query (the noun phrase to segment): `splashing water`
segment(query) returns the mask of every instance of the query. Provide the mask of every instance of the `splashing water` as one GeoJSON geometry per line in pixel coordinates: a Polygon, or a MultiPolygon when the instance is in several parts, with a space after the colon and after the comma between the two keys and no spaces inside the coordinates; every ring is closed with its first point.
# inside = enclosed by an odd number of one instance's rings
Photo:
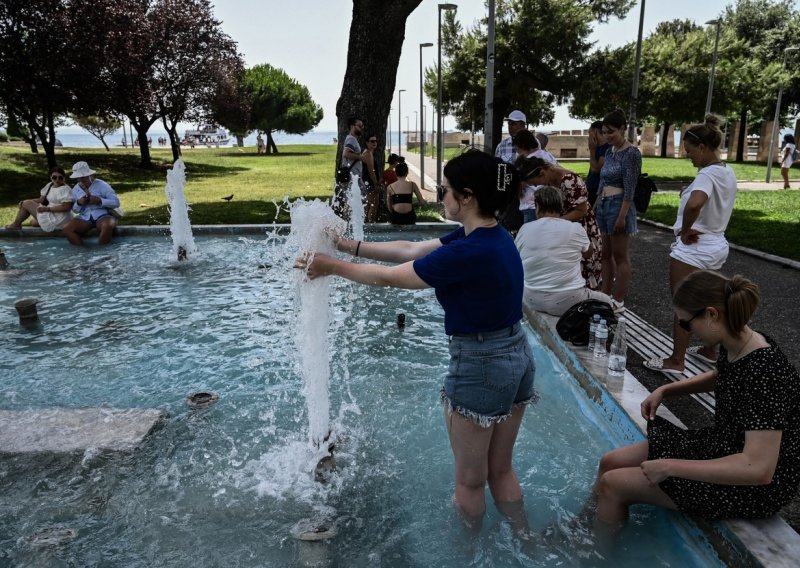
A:
{"type": "Polygon", "coordinates": [[[186,182],[184,162],[179,158],[167,173],[167,183],[165,187],[165,192],[169,203],[171,232],[173,241],[173,252],[178,260],[188,260],[197,254],[197,249],[194,240],[188,214],[189,208],[185,198],[184,190],[186,182]]]}
{"type": "Polygon", "coordinates": [[[365,212],[362,199],[361,188],[358,175],[351,174],[351,182],[347,196],[347,201],[350,212],[350,222],[352,235],[355,240],[364,240],[364,224],[365,212]]]}
{"type": "MultiPolygon", "coordinates": [[[[330,279],[326,276],[311,281],[299,270],[296,276],[299,305],[295,342],[297,353],[301,355],[299,363],[301,375],[304,381],[304,389],[309,419],[309,441],[322,451],[327,452],[326,440],[330,433],[329,379],[330,375],[327,333],[330,319],[329,296],[330,279]]],[[[345,229],[345,222],[336,216],[328,204],[316,200],[309,202],[298,200],[291,205],[291,228],[290,239],[299,250],[314,254],[318,253],[331,254],[335,253],[328,233],[334,231],[341,234],[345,229]]]]}

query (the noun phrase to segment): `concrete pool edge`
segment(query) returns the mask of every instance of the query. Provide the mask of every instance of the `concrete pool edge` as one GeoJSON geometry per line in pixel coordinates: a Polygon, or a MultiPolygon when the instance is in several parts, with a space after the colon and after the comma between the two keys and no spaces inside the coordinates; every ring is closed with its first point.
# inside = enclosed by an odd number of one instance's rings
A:
{"type": "MultiPolygon", "coordinates": [[[[605,397],[611,396],[614,402],[639,429],[638,438],[635,433],[623,432],[624,436],[632,441],[642,439],[646,426],[639,412],[642,394],[649,392],[633,375],[626,371],[624,378],[614,382],[608,380],[604,370],[584,362],[576,349],[566,344],[555,331],[554,323],[559,319],[537,312],[526,305],[524,309],[526,319],[543,343],[570,372],[590,398],[602,405],[605,397]]],[[[754,565],[773,568],[792,567],[796,565],[791,559],[800,557],[800,536],[780,516],[776,515],[768,519],[758,520],[736,519],[704,524],[705,530],[716,531],[738,553],[743,555],[754,565]]]]}
{"type": "MultiPolygon", "coordinates": [[[[292,224],[271,223],[269,224],[211,225],[192,225],[193,236],[216,235],[245,235],[288,234],[292,224]]],[[[373,234],[407,232],[411,234],[429,233],[433,236],[440,236],[455,229],[459,224],[447,222],[421,222],[414,225],[404,226],[385,223],[365,224],[364,231],[366,235],[373,234]]],[[[170,235],[170,227],[166,225],[118,225],[115,229],[114,233],[116,237],[170,235]]],[[[0,238],[65,238],[61,231],[45,232],[40,229],[27,226],[21,229],[10,229],[0,228],[0,238]]],[[[97,234],[94,230],[89,233],[89,238],[97,234]]]]}

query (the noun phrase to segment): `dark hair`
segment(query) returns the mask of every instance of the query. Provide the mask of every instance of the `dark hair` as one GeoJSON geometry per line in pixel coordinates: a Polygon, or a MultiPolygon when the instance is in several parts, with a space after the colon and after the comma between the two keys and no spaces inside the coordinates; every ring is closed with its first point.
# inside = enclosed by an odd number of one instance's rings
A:
{"type": "Polygon", "coordinates": [[[540,172],[550,168],[553,165],[542,159],[537,157],[526,158],[522,156],[515,161],[515,165],[520,173],[520,179],[524,181],[536,175],[540,172]]]}
{"type": "Polygon", "coordinates": [[[444,168],[444,174],[454,191],[462,195],[466,195],[470,192],[475,196],[480,213],[486,216],[494,216],[497,211],[502,211],[517,195],[519,183],[519,173],[515,167],[495,157],[478,150],[470,150],[448,161],[444,168]]]}
{"type": "Polygon", "coordinates": [[[59,173],[66,178],[66,174],[64,169],[59,166],[55,166],[51,168],[50,167],[49,174],[57,173],[55,172],[59,173]]]}
{"type": "Polygon", "coordinates": [[[395,171],[398,177],[403,177],[407,176],[409,172],[409,168],[407,164],[404,162],[400,162],[395,166],[395,171]]]}
{"type": "Polygon", "coordinates": [[[793,144],[795,144],[795,140],[793,135],[788,133],[784,135],[784,141],[793,144]]]}
{"type": "Polygon", "coordinates": [[[535,136],[539,144],[542,149],[545,149],[549,141],[549,137],[545,134],[541,132],[536,132],[535,136]]]}
{"type": "Polygon", "coordinates": [[[378,137],[377,134],[371,133],[366,134],[368,135],[363,136],[363,141],[365,145],[368,144],[370,139],[374,137],[375,139],[376,137],[376,142],[378,141],[378,137]]]}
{"type": "Polygon", "coordinates": [[[603,117],[602,122],[602,126],[609,126],[618,129],[624,128],[627,124],[627,119],[625,113],[621,109],[617,108],[603,117]]]}
{"type": "Polygon", "coordinates": [[[698,313],[709,307],[714,307],[720,314],[720,319],[730,333],[738,335],[751,318],[760,301],[760,293],[757,285],[740,275],[736,275],[729,279],[716,271],[708,270],[701,270],[689,274],[678,286],[673,298],[673,305],[693,314],[698,313]]]}
{"type": "Polygon", "coordinates": [[[359,117],[352,116],[348,118],[348,127],[351,127],[356,124],[356,122],[360,121],[361,119],[357,118],[359,117]]]}
{"type": "Polygon", "coordinates": [[[541,186],[536,191],[534,198],[537,210],[544,212],[561,212],[563,205],[563,194],[560,188],[552,186],[541,186]]]}
{"type": "Polygon", "coordinates": [[[603,125],[603,121],[601,120],[597,120],[593,122],[592,122],[589,128],[590,130],[594,129],[599,130],[601,130],[603,125]]]}
{"type": "Polygon", "coordinates": [[[400,157],[396,154],[391,152],[387,159],[387,163],[391,165],[398,163],[400,157]]]}
{"type": "Polygon", "coordinates": [[[512,137],[512,145],[525,149],[535,150],[539,148],[539,144],[533,133],[526,129],[524,129],[512,137]]]}
{"type": "Polygon", "coordinates": [[[706,114],[704,123],[694,125],[687,129],[684,140],[693,146],[697,146],[701,143],[715,150],[721,146],[724,136],[720,126],[722,122],[720,118],[712,114],[706,114]]]}

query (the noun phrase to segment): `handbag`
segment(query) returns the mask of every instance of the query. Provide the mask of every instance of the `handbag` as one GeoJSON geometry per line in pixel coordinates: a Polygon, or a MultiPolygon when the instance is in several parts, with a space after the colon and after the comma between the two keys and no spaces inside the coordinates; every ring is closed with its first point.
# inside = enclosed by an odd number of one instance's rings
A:
{"type": "Polygon", "coordinates": [[[634,194],[634,203],[637,213],[645,213],[649,205],[652,193],[658,191],[656,185],[650,177],[645,173],[641,173],[638,179],[634,194]]]}
{"type": "Polygon", "coordinates": [[[123,209],[120,207],[115,207],[117,208],[109,209],[109,213],[113,216],[118,219],[122,218],[125,214],[123,209]]]}
{"type": "Polygon", "coordinates": [[[589,328],[591,320],[596,313],[601,319],[605,319],[609,329],[609,338],[613,337],[612,330],[616,329],[617,318],[610,304],[596,299],[589,299],[580,302],[570,307],[559,319],[556,325],[556,331],[563,340],[572,342],[575,346],[584,346],[589,344],[589,328]]]}

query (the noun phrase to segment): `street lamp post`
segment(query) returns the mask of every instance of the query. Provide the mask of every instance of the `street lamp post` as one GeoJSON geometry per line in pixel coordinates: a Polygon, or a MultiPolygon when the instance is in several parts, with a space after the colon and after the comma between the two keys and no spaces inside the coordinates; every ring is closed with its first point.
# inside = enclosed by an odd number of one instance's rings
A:
{"type": "Polygon", "coordinates": [[[402,131],[401,118],[402,120],[401,105],[401,94],[407,90],[403,89],[399,89],[398,92],[398,155],[402,157],[401,135],[402,131]]]}
{"type": "MultiPolygon", "coordinates": [[[[425,156],[424,119],[424,115],[423,113],[421,128],[417,131],[419,132],[420,164],[420,185],[421,189],[425,189],[425,156]]],[[[432,47],[434,43],[426,42],[419,44],[420,56],[419,74],[420,78],[420,112],[423,112],[423,97],[424,93],[423,88],[424,84],[423,79],[422,49],[428,47],[432,47]]]]}
{"type": "Polygon", "coordinates": [[[716,25],[716,34],[712,60],[712,64],[710,74],[709,85],[706,104],[705,114],[710,114],[715,74],[715,68],[717,60],[719,38],[722,20],[718,18],[718,19],[707,21],[706,24],[709,25],[713,24],[716,25]]]}
{"type": "Polygon", "coordinates": [[[641,0],[638,36],[636,51],[635,70],[633,79],[629,118],[629,126],[628,137],[630,142],[636,144],[636,127],[635,125],[638,100],[638,90],[640,74],[643,27],[645,8],[645,0],[641,0]]]}
{"type": "Polygon", "coordinates": [[[437,187],[441,185],[442,181],[443,142],[442,131],[443,131],[441,110],[442,102],[442,24],[442,10],[457,10],[457,5],[452,3],[440,3],[438,7],[438,52],[437,75],[437,109],[436,142],[437,164],[437,176],[436,174],[437,187]]]}
{"type": "MultiPolygon", "coordinates": [[[[778,92],[775,114],[770,140],[770,145],[768,157],[768,161],[766,175],[766,182],[769,183],[771,178],[771,172],[774,156],[774,149],[775,139],[777,139],[782,95],[782,86],[778,92]]],[[[784,49],[784,55],[782,69],[785,69],[788,52],[800,50],[800,47],[788,47],[784,49]]]]}

